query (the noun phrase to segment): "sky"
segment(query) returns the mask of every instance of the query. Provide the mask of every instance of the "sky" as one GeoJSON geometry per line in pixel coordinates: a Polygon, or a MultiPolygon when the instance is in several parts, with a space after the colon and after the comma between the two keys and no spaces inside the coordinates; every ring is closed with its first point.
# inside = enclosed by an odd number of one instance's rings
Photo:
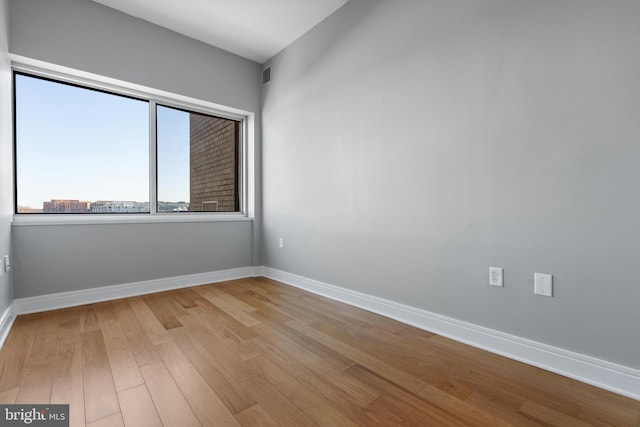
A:
{"type": "Polygon", "coordinates": [[[157,164],[158,182],[157,187],[158,201],[174,202],[179,201],[189,201],[190,197],[190,113],[158,105],[156,114],[157,118],[157,164]]]}
{"type": "MultiPolygon", "coordinates": [[[[18,205],[41,208],[43,201],[55,199],[149,201],[149,104],[145,101],[124,97],[23,75],[16,75],[16,168],[18,205]]],[[[158,129],[158,201],[189,201],[189,113],[158,105],[157,113],[158,129]]]]}

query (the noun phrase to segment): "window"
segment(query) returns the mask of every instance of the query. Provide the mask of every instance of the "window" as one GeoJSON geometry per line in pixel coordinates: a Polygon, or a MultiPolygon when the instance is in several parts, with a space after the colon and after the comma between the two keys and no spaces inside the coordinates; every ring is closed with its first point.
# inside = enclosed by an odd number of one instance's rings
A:
{"type": "Polygon", "coordinates": [[[239,211],[238,176],[238,152],[240,132],[240,125],[239,121],[158,105],[156,112],[157,126],[158,190],[158,212],[235,212],[239,211]]]}
{"type": "Polygon", "coordinates": [[[106,212],[109,200],[117,204],[120,212],[149,212],[149,102],[20,74],[15,74],[15,105],[17,213],[72,213],[106,212]]]}
{"type": "Polygon", "coordinates": [[[223,117],[219,112],[163,99],[162,103],[138,93],[132,96],[129,91],[105,90],[87,85],[61,81],[16,71],[14,75],[15,129],[16,213],[113,214],[138,214],[212,212],[241,212],[241,157],[243,117],[223,117]]]}

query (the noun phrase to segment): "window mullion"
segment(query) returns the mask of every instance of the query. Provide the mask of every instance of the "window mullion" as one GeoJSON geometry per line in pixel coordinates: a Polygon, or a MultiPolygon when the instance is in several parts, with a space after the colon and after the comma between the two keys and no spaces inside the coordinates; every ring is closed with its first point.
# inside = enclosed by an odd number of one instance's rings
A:
{"type": "Polygon", "coordinates": [[[158,210],[157,208],[158,204],[157,197],[157,139],[156,102],[150,99],[149,104],[149,188],[150,214],[152,215],[157,214],[158,210]]]}

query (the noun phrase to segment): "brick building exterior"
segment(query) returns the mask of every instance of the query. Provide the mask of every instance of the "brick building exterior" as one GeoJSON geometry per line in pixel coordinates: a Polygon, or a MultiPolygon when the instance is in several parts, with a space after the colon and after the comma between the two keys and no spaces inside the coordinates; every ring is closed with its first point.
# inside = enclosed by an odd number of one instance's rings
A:
{"type": "Polygon", "coordinates": [[[230,212],[239,211],[238,172],[239,122],[232,120],[200,114],[190,113],[190,211],[211,211],[230,212]]]}
{"type": "Polygon", "coordinates": [[[54,199],[48,202],[43,202],[43,213],[85,213],[89,212],[90,206],[90,202],[86,201],[57,199],[54,199]]]}

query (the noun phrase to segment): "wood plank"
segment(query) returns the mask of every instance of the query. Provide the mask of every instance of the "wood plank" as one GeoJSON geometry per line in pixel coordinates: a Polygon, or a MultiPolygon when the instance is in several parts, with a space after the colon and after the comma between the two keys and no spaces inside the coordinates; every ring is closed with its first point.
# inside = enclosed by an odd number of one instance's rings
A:
{"type": "Polygon", "coordinates": [[[76,317],[77,318],[70,319],[63,321],[59,322],[58,332],[58,336],[59,344],[62,342],[68,345],[77,344],[81,343],[82,326],[80,322],[80,318],[76,317]]]}
{"type": "Polygon", "coordinates": [[[394,427],[399,426],[437,426],[441,425],[450,427],[455,426],[461,427],[465,425],[454,420],[450,419],[443,423],[442,418],[433,412],[423,412],[392,396],[383,395],[362,411],[361,418],[361,425],[370,425],[394,427]]]}
{"type": "Polygon", "coordinates": [[[301,426],[310,427],[319,426],[314,421],[285,397],[281,394],[279,390],[271,384],[264,376],[256,375],[244,380],[240,382],[243,388],[245,393],[250,395],[256,400],[269,416],[275,420],[278,426],[285,427],[297,427],[301,426]]]}
{"type": "Polygon", "coordinates": [[[164,426],[177,426],[181,427],[200,426],[198,419],[194,413],[167,369],[162,361],[141,368],[141,372],[155,406],[164,426]]]}
{"type": "Polygon", "coordinates": [[[236,419],[242,427],[279,427],[273,418],[267,414],[262,407],[258,403],[248,408],[241,412],[236,415],[236,419]]]}
{"type": "Polygon", "coordinates": [[[300,306],[302,309],[311,310],[333,317],[341,318],[353,323],[364,322],[370,325],[385,329],[394,334],[399,331],[405,326],[398,322],[391,321],[383,316],[343,303],[338,302],[325,297],[312,294],[305,291],[300,291],[300,295],[286,296],[289,301],[300,306]]]}
{"type": "Polygon", "coordinates": [[[0,352],[0,392],[6,391],[20,387],[27,358],[31,351],[35,338],[39,322],[42,315],[37,313],[36,315],[18,316],[14,323],[0,352]]]}
{"type": "Polygon", "coordinates": [[[218,336],[223,339],[236,337],[235,341],[239,342],[253,337],[255,334],[252,330],[207,300],[203,298],[197,301],[197,307],[186,310],[188,315],[199,318],[207,328],[218,336]]]}
{"type": "Polygon", "coordinates": [[[181,314],[172,303],[172,299],[165,294],[149,294],[140,297],[161,324],[167,330],[182,326],[182,324],[177,320],[177,315],[181,314]]]}
{"type": "Polygon", "coordinates": [[[260,312],[264,316],[274,322],[285,322],[293,319],[291,316],[282,310],[267,301],[263,298],[257,298],[241,290],[230,288],[223,291],[236,299],[241,301],[252,307],[256,311],[260,312]]]}
{"type": "Polygon", "coordinates": [[[82,334],[82,344],[81,348],[82,356],[83,379],[86,423],[90,423],[120,411],[110,366],[101,330],[90,330],[82,334]]]}
{"type": "Polygon", "coordinates": [[[470,396],[465,399],[466,402],[478,408],[487,410],[501,419],[513,425],[522,426],[539,426],[539,424],[531,420],[518,411],[526,399],[511,394],[502,390],[497,390],[493,388],[489,388],[487,392],[475,390],[470,396]]]}
{"type": "Polygon", "coordinates": [[[600,403],[581,407],[577,417],[580,419],[592,424],[597,425],[601,423],[619,426],[635,426],[636,419],[640,416],[638,412],[629,407],[624,406],[622,407],[618,404],[614,404],[610,402],[602,402],[600,403]]]}
{"type": "Polygon", "coordinates": [[[302,378],[291,376],[291,372],[287,372],[265,357],[261,356],[254,359],[251,362],[257,369],[259,376],[263,377],[290,402],[297,407],[307,416],[312,419],[320,426],[357,426],[356,420],[351,420],[328,401],[317,394],[315,389],[307,385],[307,377],[302,378]]]}
{"type": "Polygon", "coordinates": [[[84,314],[90,306],[89,304],[87,305],[83,305],[70,307],[54,310],[58,312],[59,324],[70,320],[76,320],[84,319],[84,314]]]}
{"type": "Polygon", "coordinates": [[[246,313],[250,313],[257,310],[253,307],[245,302],[240,300],[224,291],[224,287],[228,286],[232,291],[235,287],[233,282],[222,282],[220,283],[207,285],[197,288],[197,291],[201,291],[199,295],[208,295],[217,302],[220,301],[226,307],[233,311],[242,311],[246,313]]]}
{"type": "Polygon", "coordinates": [[[126,339],[139,367],[158,362],[161,360],[155,349],[154,345],[136,315],[128,300],[118,300],[113,303],[118,319],[121,325],[127,325],[122,330],[126,339]]]}
{"type": "Polygon", "coordinates": [[[178,289],[167,292],[167,295],[174,299],[184,309],[197,307],[196,301],[202,297],[192,288],[181,288],[183,289],[178,289]]]}
{"type": "Polygon", "coordinates": [[[510,424],[498,418],[497,414],[492,414],[484,409],[476,407],[445,392],[431,385],[427,385],[418,392],[418,396],[430,403],[445,410],[456,414],[457,417],[465,422],[470,423],[474,422],[482,425],[501,426],[509,426],[510,424]]]}
{"type": "MultiPolygon", "coordinates": [[[[398,412],[404,407],[403,411],[419,411],[437,420],[435,425],[458,426],[467,425],[460,420],[456,413],[447,410],[422,399],[416,394],[400,387],[372,371],[360,365],[355,365],[346,371],[355,378],[382,392],[384,396],[393,397],[394,401],[390,404],[396,407],[398,412]],[[400,404],[396,400],[404,402],[400,404]]],[[[389,403],[387,399],[383,407],[389,407],[389,403]]],[[[364,411],[369,411],[376,408],[371,406],[364,411]]]]}
{"type": "Polygon", "coordinates": [[[55,362],[55,358],[50,355],[55,355],[57,350],[58,324],[57,312],[48,312],[43,314],[39,322],[34,342],[26,362],[20,390],[16,399],[16,403],[29,403],[44,404],[49,403],[51,395],[51,387],[55,362]]]}
{"type": "Polygon", "coordinates": [[[615,411],[609,414],[606,414],[594,411],[590,408],[581,408],[577,418],[591,425],[599,427],[609,427],[613,426],[620,427],[637,427],[638,415],[636,414],[626,414],[615,411]]]}
{"type": "MultiPolygon", "coordinates": [[[[321,308],[303,304],[296,298],[292,295],[285,293],[284,295],[270,300],[271,304],[272,304],[289,314],[291,316],[306,323],[312,323],[318,321],[323,321],[332,319],[331,314],[324,311],[321,308]]],[[[255,293],[262,295],[261,290],[254,290],[255,293]]]]}
{"type": "Polygon", "coordinates": [[[88,427],[124,427],[123,419],[120,413],[115,413],[111,415],[92,422],[85,425],[88,427]]]}
{"type": "Polygon", "coordinates": [[[81,312],[82,318],[82,330],[83,332],[100,330],[98,329],[100,328],[97,314],[95,310],[95,306],[91,305],[87,305],[85,310],[81,312]]]}
{"type": "MultiPolygon", "coordinates": [[[[277,323],[272,322],[265,318],[261,317],[259,313],[252,314],[260,320],[262,324],[266,325],[274,331],[281,335],[286,337],[292,341],[297,343],[309,351],[319,356],[334,366],[338,369],[342,370],[346,369],[355,364],[353,360],[349,358],[345,355],[326,345],[285,324],[277,323]]],[[[260,325],[252,328],[258,331],[260,325]]]]}
{"type": "Polygon", "coordinates": [[[142,384],[128,389],[119,391],[118,396],[119,403],[123,420],[126,426],[162,427],[162,423],[146,386],[142,384]]]}
{"type": "Polygon", "coordinates": [[[14,404],[16,400],[17,395],[19,391],[19,388],[15,387],[17,388],[15,388],[0,392],[0,404],[14,404]]]}
{"type": "Polygon", "coordinates": [[[60,328],[64,333],[59,339],[53,378],[50,403],[55,404],[69,404],[69,424],[73,427],[81,427],[85,425],[84,396],[82,361],[80,331],[81,325],[78,318],[77,320],[64,322],[74,328],[60,328]]]}
{"type": "Polygon", "coordinates": [[[379,392],[354,378],[316,354],[286,337],[276,334],[265,327],[261,334],[253,340],[260,345],[264,354],[281,368],[292,376],[297,378],[316,393],[336,407],[346,415],[355,420],[359,418],[357,413],[380,397],[379,392]]]}
{"type": "Polygon", "coordinates": [[[144,383],[134,356],[131,350],[122,328],[118,320],[114,319],[101,322],[101,328],[103,335],[106,349],[116,390],[117,391],[123,390],[144,383]]]}
{"type": "Polygon", "coordinates": [[[173,329],[171,333],[172,338],[211,388],[215,391],[231,413],[236,414],[243,411],[252,406],[256,405],[257,401],[248,394],[246,394],[236,381],[229,381],[216,365],[215,361],[210,357],[208,352],[185,330],[173,329]]]}
{"type": "Polygon", "coordinates": [[[96,314],[96,318],[99,324],[108,321],[117,319],[117,315],[111,301],[102,302],[89,305],[96,314]]]}
{"type": "Polygon", "coordinates": [[[238,357],[240,347],[235,340],[231,338],[221,337],[216,334],[211,333],[211,330],[207,327],[206,322],[203,318],[199,317],[201,311],[197,309],[190,309],[191,315],[179,317],[186,326],[189,333],[199,345],[208,355],[229,381],[239,381],[247,376],[248,372],[244,364],[242,359],[238,357]]]}
{"type": "Polygon", "coordinates": [[[239,426],[239,424],[220,399],[217,394],[213,391],[191,363],[174,342],[168,342],[158,345],[159,352],[164,363],[201,423],[205,425],[228,426],[239,426]]]}
{"type": "Polygon", "coordinates": [[[318,321],[330,319],[321,313],[316,313],[310,310],[305,310],[296,305],[291,304],[288,300],[271,296],[264,296],[269,294],[263,291],[250,289],[252,290],[243,291],[249,295],[253,296],[255,298],[261,298],[268,299],[268,304],[272,307],[276,308],[291,317],[309,324],[318,321]]]}
{"type": "Polygon", "coordinates": [[[211,285],[196,288],[196,290],[199,294],[208,301],[226,313],[231,317],[245,326],[249,327],[259,323],[256,319],[249,315],[249,313],[256,311],[254,308],[236,299],[211,285]]]}
{"type": "Polygon", "coordinates": [[[262,277],[252,277],[237,281],[246,290],[250,290],[264,296],[274,302],[282,300],[281,296],[285,293],[290,292],[290,294],[296,293],[297,289],[291,287],[262,277]]]}
{"type": "Polygon", "coordinates": [[[583,383],[513,360],[439,336],[435,336],[431,338],[433,345],[454,355],[462,357],[468,363],[478,366],[482,366],[489,372],[493,372],[493,382],[492,386],[498,389],[506,389],[525,398],[569,415],[576,417],[582,407],[588,407],[602,413],[629,411],[640,413],[640,402],[629,398],[605,391],[583,383]]]}
{"type": "Polygon", "coordinates": [[[526,417],[542,425],[553,425],[571,427],[586,427],[591,425],[576,418],[560,412],[548,407],[546,407],[531,401],[526,401],[519,410],[526,417]]]}
{"type": "Polygon", "coordinates": [[[328,346],[366,367],[379,373],[384,377],[391,381],[412,392],[416,392],[426,386],[425,382],[393,366],[379,360],[377,358],[359,350],[341,341],[322,333],[307,325],[297,320],[294,320],[286,323],[286,324],[319,342],[328,346]]]}
{"type": "Polygon", "coordinates": [[[427,346],[409,341],[405,342],[394,334],[380,328],[363,325],[356,326],[334,320],[329,323],[317,322],[309,325],[315,329],[350,345],[368,354],[375,354],[380,361],[394,365],[425,382],[435,386],[460,399],[465,399],[474,389],[463,382],[456,379],[452,374],[457,367],[452,366],[444,361],[445,357],[442,353],[435,351],[427,346]]]}
{"type": "Polygon", "coordinates": [[[165,328],[145,302],[139,297],[135,297],[128,299],[128,301],[133,311],[146,333],[151,342],[155,345],[165,342],[170,339],[165,328]]]}

